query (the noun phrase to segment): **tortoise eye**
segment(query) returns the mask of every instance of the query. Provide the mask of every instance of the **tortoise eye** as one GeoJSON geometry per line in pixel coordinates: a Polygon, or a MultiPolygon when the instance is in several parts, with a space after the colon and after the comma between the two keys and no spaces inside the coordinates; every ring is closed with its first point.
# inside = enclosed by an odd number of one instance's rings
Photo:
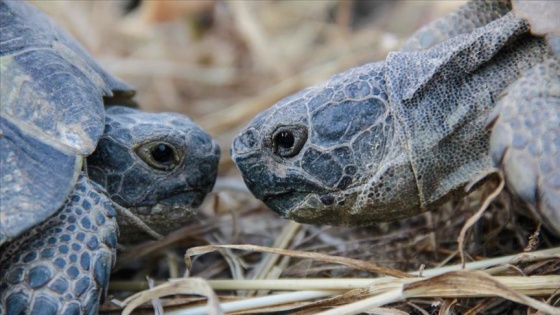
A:
{"type": "Polygon", "coordinates": [[[169,171],[175,168],[179,163],[180,159],[176,149],[171,144],[158,141],[147,143],[137,148],[136,151],[137,155],[149,166],[159,170],[169,171]]]}
{"type": "Polygon", "coordinates": [[[296,155],[300,152],[304,145],[307,140],[307,130],[304,126],[295,125],[293,126],[282,126],[277,129],[272,135],[272,148],[274,153],[282,157],[292,157],[296,155]]]}
{"type": "Polygon", "coordinates": [[[151,155],[154,160],[159,163],[163,164],[170,163],[173,161],[174,153],[173,149],[168,145],[164,144],[159,144],[150,150],[151,155]]]}
{"type": "Polygon", "coordinates": [[[294,145],[295,140],[294,136],[291,132],[287,131],[282,131],[284,132],[279,132],[275,137],[275,141],[277,145],[285,149],[289,149],[293,147],[294,145]]]}

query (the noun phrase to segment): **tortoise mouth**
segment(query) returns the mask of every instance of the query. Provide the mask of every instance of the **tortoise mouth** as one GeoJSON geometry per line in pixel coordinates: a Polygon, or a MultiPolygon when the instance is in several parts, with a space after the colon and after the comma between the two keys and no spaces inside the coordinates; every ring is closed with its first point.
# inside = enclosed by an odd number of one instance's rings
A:
{"type": "Polygon", "coordinates": [[[163,206],[186,206],[192,208],[198,208],[202,203],[205,197],[209,191],[208,189],[195,189],[197,190],[192,190],[181,192],[160,201],[159,204],[163,206]]]}
{"type": "MultiPolygon", "coordinates": [[[[152,230],[164,236],[187,225],[196,214],[196,209],[186,205],[174,204],[168,205],[159,203],[152,206],[145,206],[129,208],[130,212],[148,226],[152,230]]],[[[118,220],[120,233],[119,241],[126,244],[131,243],[136,243],[148,240],[152,240],[152,237],[141,227],[132,222],[125,217],[117,216],[118,220]]]]}
{"type": "MultiPolygon", "coordinates": [[[[154,205],[141,206],[128,208],[136,217],[142,221],[152,229],[162,235],[166,235],[187,225],[197,213],[197,209],[200,205],[206,195],[206,192],[200,191],[188,191],[162,200],[154,205]]],[[[122,232],[120,238],[126,243],[135,242],[146,239],[150,239],[147,235],[132,223],[125,218],[123,218],[118,221],[122,232]]]]}
{"type": "Polygon", "coordinates": [[[140,216],[145,216],[149,218],[149,216],[155,216],[164,214],[172,216],[179,216],[186,211],[192,212],[201,205],[207,193],[206,191],[198,190],[190,190],[181,192],[164,199],[153,205],[140,206],[136,207],[130,207],[131,211],[140,216]]]}
{"type": "Polygon", "coordinates": [[[343,195],[339,192],[323,192],[319,193],[315,192],[287,191],[287,192],[271,193],[262,199],[265,204],[274,211],[286,219],[293,220],[300,223],[340,226],[357,226],[370,225],[373,220],[369,217],[359,213],[355,213],[349,205],[354,202],[352,198],[343,195]]]}
{"type": "Polygon", "coordinates": [[[261,199],[270,209],[278,214],[284,218],[288,218],[291,212],[295,211],[304,203],[307,196],[313,192],[291,191],[284,191],[284,192],[265,194],[261,199]]]}

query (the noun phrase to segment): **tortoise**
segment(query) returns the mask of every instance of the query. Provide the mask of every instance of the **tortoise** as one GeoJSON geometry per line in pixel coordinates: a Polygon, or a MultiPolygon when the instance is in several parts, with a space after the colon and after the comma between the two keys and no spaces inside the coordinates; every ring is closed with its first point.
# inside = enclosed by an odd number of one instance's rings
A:
{"type": "MultiPolygon", "coordinates": [[[[357,226],[400,219],[433,209],[448,200],[465,196],[470,182],[499,167],[504,175],[507,187],[529,205],[530,212],[553,233],[560,234],[560,52],[557,48],[560,26],[553,25],[542,32],[546,38],[531,33],[531,25],[513,12],[510,1],[471,1],[450,14],[417,31],[404,45],[401,51],[390,52],[384,61],[365,64],[335,75],[322,84],[308,88],[285,98],[256,116],[233,141],[231,155],[251,192],[279,215],[302,223],[357,226]]],[[[548,19],[556,21],[560,10],[560,2],[541,1],[536,12],[549,12],[548,19]]],[[[516,2],[515,7],[534,19],[540,18],[533,12],[528,12],[516,2]]]]}
{"type": "Polygon", "coordinates": [[[164,234],[184,224],[191,216],[215,183],[220,150],[212,138],[188,117],[174,113],[145,113],[133,108],[109,104],[134,105],[134,92],[128,85],[104,71],[74,39],[36,8],[21,1],[0,1],[0,59],[1,63],[0,160],[1,181],[0,196],[0,314],[96,314],[100,300],[106,294],[110,271],[115,262],[118,231],[116,209],[128,208],[140,221],[118,218],[123,240],[136,241],[147,238],[134,224],[148,224],[152,232],[164,234]]]}

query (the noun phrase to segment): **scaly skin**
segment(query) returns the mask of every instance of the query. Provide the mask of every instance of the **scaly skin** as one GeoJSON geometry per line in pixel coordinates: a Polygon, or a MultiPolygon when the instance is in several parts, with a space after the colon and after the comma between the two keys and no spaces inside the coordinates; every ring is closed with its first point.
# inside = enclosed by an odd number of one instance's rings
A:
{"type": "MultiPolygon", "coordinates": [[[[98,148],[87,159],[88,176],[105,188],[110,199],[127,208],[154,230],[164,235],[185,225],[195,213],[195,209],[201,204],[204,198],[212,189],[217,177],[217,168],[220,156],[219,146],[207,133],[186,116],[174,113],[145,113],[128,107],[114,106],[106,110],[107,114],[104,133],[99,140],[98,148]],[[166,158],[166,162],[158,163],[151,155],[160,145],[163,150],[160,154],[160,160],[166,158]],[[142,152],[149,153],[146,157],[142,152]]],[[[119,216],[119,226],[122,232],[120,242],[128,243],[146,239],[147,235],[129,222],[119,216]]]]}
{"type": "Polygon", "coordinates": [[[553,54],[544,40],[531,35],[529,24],[511,13],[509,4],[504,1],[471,2],[448,16],[425,27],[412,36],[402,51],[390,53],[385,61],[361,66],[336,75],[322,85],[311,87],[281,101],[259,115],[241,132],[232,145],[232,157],[240,170],[249,189],[272,209],[284,217],[306,223],[340,225],[362,225],[408,217],[434,208],[449,199],[463,196],[467,193],[464,188],[472,179],[496,166],[503,166],[509,187],[516,191],[533,207],[552,231],[560,233],[560,171],[559,156],[560,138],[558,57],[553,54]],[[519,169],[531,169],[529,176],[518,179],[519,169]],[[540,125],[537,129],[529,129],[530,123],[540,125]],[[491,143],[489,123],[494,127],[491,143]],[[521,189],[515,189],[516,183],[521,183],[521,189]],[[545,109],[546,117],[538,113],[545,109]],[[528,129],[519,129],[524,123],[528,129]]]}
{"type": "MultiPolygon", "coordinates": [[[[67,314],[96,314],[100,298],[105,295],[111,268],[115,262],[115,250],[117,239],[117,225],[112,201],[131,208],[148,226],[165,235],[186,223],[213,186],[217,175],[217,166],[220,154],[217,144],[191,120],[182,115],[169,113],[147,114],[131,108],[113,107],[108,109],[106,127],[97,149],[87,160],[90,179],[82,175],[65,203],[56,214],[0,248],[0,314],[67,314]],[[170,156],[159,156],[159,162],[138,152],[144,148],[153,149],[163,144],[170,156]],[[154,168],[159,164],[164,169],[154,168]],[[95,183],[91,179],[101,184],[104,188],[95,183]]],[[[120,217],[119,224],[122,230],[119,242],[136,242],[148,238],[144,233],[120,217]]]]}
{"type": "MultiPolygon", "coordinates": [[[[117,230],[114,207],[121,206],[129,208],[147,225],[161,234],[166,234],[184,224],[214,185],[220,153],[217,143],[188,117],[171,113],[151,114],[118,106],[107,108],[105,102],[131,104],[134,90],[104,71],[78,43],[38,10],[22,1],[0,1],[0,277],[0,314],[96,314],[100,298],[105,295],[111,268],[115,261],[117,230]]],[[[119,241],[136,242],[148,237],[127,220],[119,219],[123,234],[119,241]]]]}
{"type": "Polygon", "coordinates": [[[115,261],[118,228],[115,217],[116,213],[101,187],[82,175],[79,178],[74,190],[58,213],[5,247],[0,258],[0,314],[32,314],[36,315],[73,314],[97,314],[99,300],[106,295],[110,271],[115,261]]]}

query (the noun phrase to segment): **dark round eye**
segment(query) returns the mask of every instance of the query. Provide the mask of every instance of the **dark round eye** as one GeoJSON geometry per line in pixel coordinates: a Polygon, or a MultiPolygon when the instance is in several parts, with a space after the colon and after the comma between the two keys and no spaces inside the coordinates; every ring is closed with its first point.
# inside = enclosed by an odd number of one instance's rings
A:
{"type": "Polygon", "coordinates": [[[284,131],[286,132],[280,132],[276,134],[275,139],[274,139],[278,146],[280,146],[286,149],[293,147],[295,139],[293,134],[288,131],[284,131]]]}
{"type": "Polygon", "coordinates": [[[150,150],[152,157],[156,162],[161,163],[170,163],[173,159],[174,155],[174,151],[173,150],[169,145],[165,144],[160,144],[150,150]]]}
{"type": "Polygon", "coordinates": [[[282,126],[276,129],[276,130],[272,135],[272,148],[274,153],[282,157],[292,157],[298,154],[304,145],[307,140],[307,128],[303,126],[299,125],[294,125],[292,126],[282,126]]]}
{"type": "Polygon", "coordinates": [[[136,151],[137,155],[149,166],[159,170],[169,171],[175,168],[179,164],[180,160],[178,152],[173,145],[164,142],[158,141],[146,143],[137,148],[136,151]]]}

